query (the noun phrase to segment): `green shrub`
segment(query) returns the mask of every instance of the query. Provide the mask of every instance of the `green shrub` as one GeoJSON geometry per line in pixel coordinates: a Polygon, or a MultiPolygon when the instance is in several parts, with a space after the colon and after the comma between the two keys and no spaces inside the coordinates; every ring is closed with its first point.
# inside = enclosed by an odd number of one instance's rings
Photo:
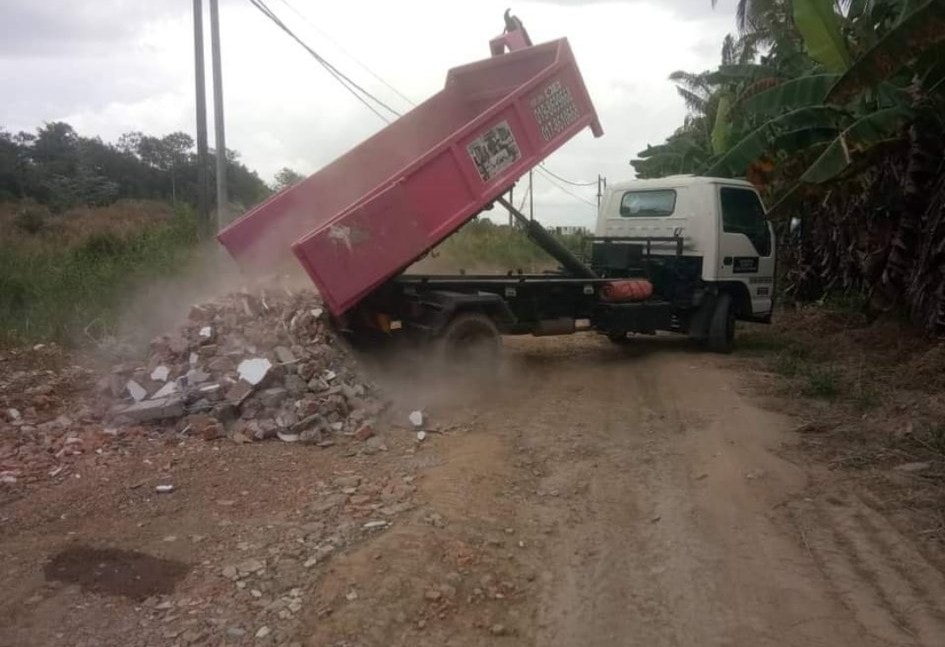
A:
{"type": "Polygon", "coordinates": [[[36,248],[0,243],[0,341],[54,340],[65,343],[76,342],[90,323],[95,322],[98,329],[109,331],[116,325],[123,305],[136,287],[149,279],[170,274],[182,268],[194,250],[197,240],[195,219],[192,213],[182,210],[172,220],[156,222],[125,235],[108,232],[93,233],[72,247],[52,241],[36,248]]]}
{"type": "Polygon", "coordinates": [[[841,378],[840,373],[835,367],[829,366],[812,366],[807,369],[805,376],[805,383],[801,390],[802,394],[809,397],[832,400],[838,396],[840,392],[840,384],[841,378]]]}

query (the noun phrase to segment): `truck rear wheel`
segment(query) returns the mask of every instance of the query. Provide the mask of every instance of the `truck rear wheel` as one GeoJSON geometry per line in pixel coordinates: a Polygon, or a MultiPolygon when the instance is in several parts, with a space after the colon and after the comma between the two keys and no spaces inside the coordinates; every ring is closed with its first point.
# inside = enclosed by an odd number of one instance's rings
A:
{"type": "Polygon", "coordinates": [[[625,330],[612,330],[606,333],[608,338],[612,343],[619,345],[625,345],[629,344],[631,340],[627,331],[625,330]]]}
{"type": "Polygon", "coordinates": [[[494,372],[499,360],[501,349],[501,335],[495,323],[485,314],[476,312],[458,314],[447,325],[437,340],[437,356],[444,366],[458,372],[494,372]]]}
{"type": "Polygon", "coordinates": [[[724,293],[718,295],[709,322],[707,343],[709,350],[719,353],[729,353],[733,349],[735,328],[735,314],[731,295],[724,293]]]}

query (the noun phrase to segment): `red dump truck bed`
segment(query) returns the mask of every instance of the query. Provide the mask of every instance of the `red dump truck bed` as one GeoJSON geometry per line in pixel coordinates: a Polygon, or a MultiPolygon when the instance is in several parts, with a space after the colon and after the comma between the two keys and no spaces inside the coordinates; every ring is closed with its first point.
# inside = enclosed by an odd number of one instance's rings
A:
{"type": "Polygon", "coordinates": [[[460,227],[511,186],[516,180],[587,125],[597,137],[603,133],[566,38],[508,53],[449,70],[444,89],[315,174],[259,204],[218,234],[218,239],[241,265],[267,270],[281,261],[290,248],[316,285],[332,313],[339,316],[380,285],[396,275],[460,227]]]}

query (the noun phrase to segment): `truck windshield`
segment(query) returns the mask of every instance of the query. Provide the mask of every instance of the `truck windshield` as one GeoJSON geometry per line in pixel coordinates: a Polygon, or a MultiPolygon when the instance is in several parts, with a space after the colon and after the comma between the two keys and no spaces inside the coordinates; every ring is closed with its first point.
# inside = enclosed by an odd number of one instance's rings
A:
{"type": "Polygon", "coordinates": [[[769,256],[771,252],[771,241],[763,207],[758,195],[752,190],[730,187],[721,187],[720,192],[723,231],[727,233],[739,233],[745,235],[751,242],[760,256],[769,256]]]}
{"type": "Polygon", "coordinates": [[[650,190],[648,191],[628,191],[622,197],[620,207],[620,216],[625,217],[659,217],[671,215],[675,209],[676,195],[676,190],[650,190]]]}

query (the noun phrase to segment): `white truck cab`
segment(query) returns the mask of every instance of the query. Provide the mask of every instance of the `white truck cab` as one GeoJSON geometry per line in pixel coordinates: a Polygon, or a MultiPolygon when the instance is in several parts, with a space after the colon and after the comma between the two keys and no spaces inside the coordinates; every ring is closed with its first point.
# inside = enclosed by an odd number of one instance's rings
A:
{"type": "MultiPolygon", "coordinates": [[[[597,239],[681,239],[683,261],[701,278],[702,290],[712,294],[727,293],[731,297],[735,317],[742,320],[769,321],[773,306],[776,254],[775,238],[761,199],[754,187],[746,181],[696,176],[673,176],[657,179],[634,180],[613,184],[607,188],[600,205],[595,234],[597,239]]],[[[650,242],[650,253],[655,257],[677,256],[678,240],[650,242]]],[[[693,305],[699,305],[700,296],[697,292],[693,305]]]]}

